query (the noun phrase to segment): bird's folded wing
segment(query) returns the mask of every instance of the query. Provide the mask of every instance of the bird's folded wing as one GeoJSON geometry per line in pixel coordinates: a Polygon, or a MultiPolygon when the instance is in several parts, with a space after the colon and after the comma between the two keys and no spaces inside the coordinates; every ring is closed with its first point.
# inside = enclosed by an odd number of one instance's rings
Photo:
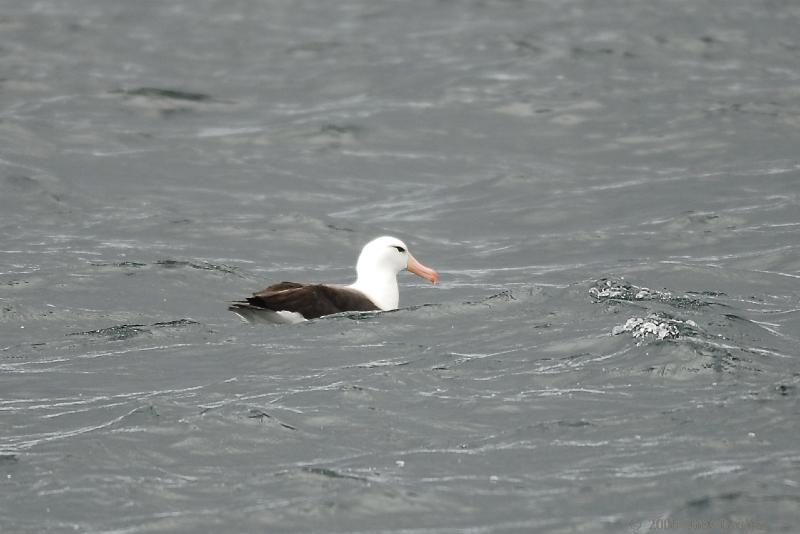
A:
{"type": "Polygon", "coordinates": [[[280,282],[261,291],[246,299],[250,305],[275,311],[289,311],[302,314],[307,320],[325,315],[349,311],[370,311],[380,309],[362,293],[351,288],[331,286],[322,284],[305,284],[290,282],[280,282]]]}

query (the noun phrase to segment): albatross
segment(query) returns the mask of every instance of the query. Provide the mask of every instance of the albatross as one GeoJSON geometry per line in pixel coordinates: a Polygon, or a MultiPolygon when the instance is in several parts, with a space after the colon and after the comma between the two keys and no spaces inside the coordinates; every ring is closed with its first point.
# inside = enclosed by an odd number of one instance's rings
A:
{"type": "Polygon", "coordinates": [[[412,255],[403,241],[392,236],[383,236],[372,240],[363,247],[356,264],[357,281],[349,285],[284,282],[273,284],[245,299],[231,304],[228,308],[245,319],[258,317],[270,322],[290,324],[346,311],[385,311],[397,309],[399,302],[399,292],[397,276],[400,271],[407,270],[435,284],[440,280],[436,271],[422,264],[412,255]]]}

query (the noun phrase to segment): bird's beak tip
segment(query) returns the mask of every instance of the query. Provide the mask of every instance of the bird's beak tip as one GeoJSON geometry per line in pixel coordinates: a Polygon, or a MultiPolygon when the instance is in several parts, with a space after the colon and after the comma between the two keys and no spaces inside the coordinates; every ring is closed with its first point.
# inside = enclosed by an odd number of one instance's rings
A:
{"type": "Polygon", "coordinates": [[[409,255],[407,270],[431,282],[435,285],[439,283],[439,276],[438,272],[418,262],[413,256],[409,255]]]}

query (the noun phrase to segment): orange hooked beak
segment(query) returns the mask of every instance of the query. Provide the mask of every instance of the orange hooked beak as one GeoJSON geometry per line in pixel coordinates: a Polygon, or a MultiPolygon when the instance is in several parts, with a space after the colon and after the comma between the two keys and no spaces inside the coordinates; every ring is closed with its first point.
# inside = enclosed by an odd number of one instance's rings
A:
{"type": "Polygon", "coordinates": [[[439,279],[439,275],[435,270],[425,266],[419,262],[409,252],[408,254],[407,270],[423,278],[428,280],[434,284],[438,283],[439,279]]]}

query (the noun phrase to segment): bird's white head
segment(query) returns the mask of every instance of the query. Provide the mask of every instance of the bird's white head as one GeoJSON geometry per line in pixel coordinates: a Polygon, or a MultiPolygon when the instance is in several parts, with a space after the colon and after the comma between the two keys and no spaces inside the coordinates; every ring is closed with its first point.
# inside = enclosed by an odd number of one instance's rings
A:
{"type": "Polygon", "coordinates": [[[407,270],[434,283],[439,281],[438,273],[434,270],[419,263],[409,251],[405,243],[397,238],[389,236],[383,236],[372,240],[363,247],[357,262],[357,281],[352,285],[366,294],[379,307],[384,310],[398,308],[399,298],[396,277],[400,271],[407,270]]]}

